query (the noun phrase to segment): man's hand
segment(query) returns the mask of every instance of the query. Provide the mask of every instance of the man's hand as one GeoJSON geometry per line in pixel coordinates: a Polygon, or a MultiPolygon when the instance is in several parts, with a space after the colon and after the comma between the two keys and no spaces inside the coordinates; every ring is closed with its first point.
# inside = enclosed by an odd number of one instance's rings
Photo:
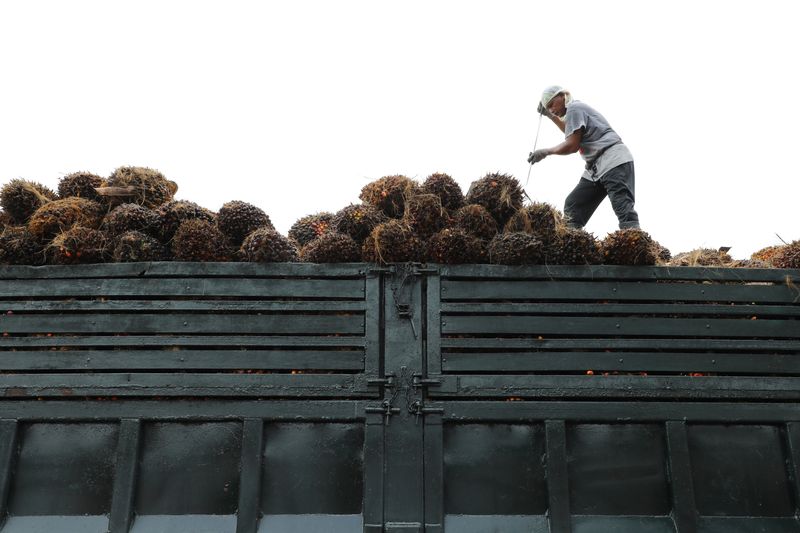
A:
{"type": "Polygon", "coordinates": [[[528,161],[531,165],[539,162],[549,155],[549,151],[546,149],[539,149],[529,154],[528,161]]]}
{"type": "Polygon", "coordinates": [[[551,114],[549,110],[539,102],[537,109],[537,112],[541,115],[543,115],[549,118],[551,117],[551,114]]]}

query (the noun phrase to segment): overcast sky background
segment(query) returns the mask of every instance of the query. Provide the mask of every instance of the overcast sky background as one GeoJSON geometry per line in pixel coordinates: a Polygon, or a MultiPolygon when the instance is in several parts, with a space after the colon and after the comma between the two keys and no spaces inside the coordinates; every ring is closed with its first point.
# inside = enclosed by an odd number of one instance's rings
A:
{"type": "MultiPolygon", "coordinates": [[[[228,200],[245,200],[264,209],[284,234],[298,217],[319,211],[335,211],[357,200],[361,188],[371,180],[395,173],[423,180],[434,171],[450,173],[466,191],[471,182],[494,170],[512,174],[524,184],[538,124],[536,105],[543,87],[558,83],[605,115],[636,158],[637,206],[643,228],[675,254],[700,247],[732,246],[731,255],[740,259],[765,246],[800,239],[798,148],[798,3],[774,0],[749,1],[679,0],[658,3],[620,0],[556,2],[522,1],[383,1],[371,0],[217,1],[22,1],[0,0],[0,183],[23,177],[56,188],[60,177],[80,169],[108,176],[117,166],[134,165],[156,168],[181,186],[177,196],[215,210],[228,200]]],[[[534,166],[526,190],[534,200],[548,202],[560,208],[582,172],[582,160],[576,155],[551,157],[534,166]]],[[[586,228],[601,238],[618,227],[607,199],[586,228]]],[[[555,146],[564,136],[544,118],[537,147],[555,146]]]]}

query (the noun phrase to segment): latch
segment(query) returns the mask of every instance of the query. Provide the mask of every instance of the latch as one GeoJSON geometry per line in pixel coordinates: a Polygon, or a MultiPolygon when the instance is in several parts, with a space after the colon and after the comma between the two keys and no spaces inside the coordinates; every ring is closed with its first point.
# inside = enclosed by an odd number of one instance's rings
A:
{"type": "Polygon", "coordinates": [[[366,407],[365,410],[366,413],[371,413],[382,414],[384,417],[384,424],[388,426],[390,417],[394,414],[398,414],[400,412],[400,408],[392,407],[392,403],[389,399],[385,399],[379,407],[366,407]]]}
{"type": "Polygon", "coordinates": [[[422,373],[414,373],[412,377],[412,386],[415,390],[420,389],[426,387],[435,386],[439,386],[443,383],[440,379],[430,378],[423,378],[422,373]]]}

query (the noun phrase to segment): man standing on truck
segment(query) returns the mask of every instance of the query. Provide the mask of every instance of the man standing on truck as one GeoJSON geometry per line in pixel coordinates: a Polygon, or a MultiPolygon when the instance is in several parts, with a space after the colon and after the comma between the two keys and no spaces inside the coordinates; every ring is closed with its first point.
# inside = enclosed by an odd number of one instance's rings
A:
{"type": "Polygon", "coordinates": [[[602,115],[590,106],[572,98],[570,92],[559,86],[550,86],[543,91],[537,111],[546,116],[565,134],[565,141],[553,147],[536,150],[529,155],[528,162],[534,165],[550,155],[566,155],[579,152],[586,163],[584,172],[578,184],[566,199],[564,209],[569,227],[583,228],[604,198],[608,196],[619,222],[620,229],[639,228],[638,215],[634,209],[634,166],[632,154],[602,115]]]}

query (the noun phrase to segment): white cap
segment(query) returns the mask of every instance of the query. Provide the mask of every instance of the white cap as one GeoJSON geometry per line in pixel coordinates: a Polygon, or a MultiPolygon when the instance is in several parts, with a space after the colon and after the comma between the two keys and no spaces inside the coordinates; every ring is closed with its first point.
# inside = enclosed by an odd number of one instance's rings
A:
{"type": "Polygon", "coordinates": [[[552,99],[560,93],[568,92],[562,87],[557,85],[553,85],[546,88],[543,92],[541,98],[541,102],[542,106],[546,108],[552,99]]]}

